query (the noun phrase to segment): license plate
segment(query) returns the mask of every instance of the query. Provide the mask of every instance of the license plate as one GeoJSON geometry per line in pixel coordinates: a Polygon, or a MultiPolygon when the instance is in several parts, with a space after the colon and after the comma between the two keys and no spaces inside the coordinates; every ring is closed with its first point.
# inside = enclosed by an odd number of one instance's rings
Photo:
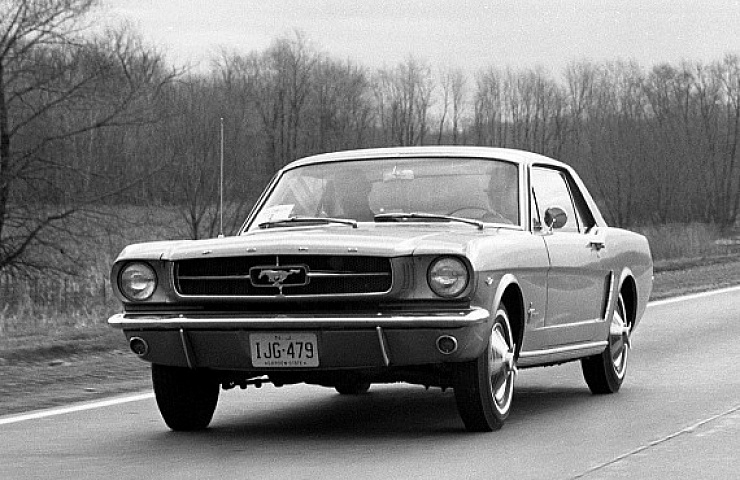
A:
{"type": "Polygon", "coordinates": [[[317,336],[312,333],[263,333],[250,335],[250,345],[252,365],[256,367],[287,367],[291,368],[318,367],[319,363],[317,336]]]}

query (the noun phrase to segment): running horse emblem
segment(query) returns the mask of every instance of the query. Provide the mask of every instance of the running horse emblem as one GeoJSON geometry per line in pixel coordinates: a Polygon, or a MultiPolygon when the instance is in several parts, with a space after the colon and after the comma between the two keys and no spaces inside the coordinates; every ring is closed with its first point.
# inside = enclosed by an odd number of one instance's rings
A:
{"type": "Polygon", "coordinates": [[[288,270],[262,270],[259,275],[259,279],[266,277],[273,287],[277,287],[282,289],[283,284],[288,277],[294,274],[300,274],[302,270],[298,269],[292,269],[288,270]]]}

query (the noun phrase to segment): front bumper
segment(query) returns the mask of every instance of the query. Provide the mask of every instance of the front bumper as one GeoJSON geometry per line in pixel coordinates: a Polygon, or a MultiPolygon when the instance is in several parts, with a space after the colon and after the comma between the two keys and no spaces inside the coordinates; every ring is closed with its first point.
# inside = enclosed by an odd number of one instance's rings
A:
{"type": "Polygon", "coordinates": [[[293,371],[297,368],[274,367],[267,370],[253,367],[249,336],[255,333],[278,332],[314,333],[317,339],[319,356],[319,367],[299,367],[300,371],[404,366],[466,361],[477,357],[487,345],[492,320],[489,312],[484,309],[475,308],[454,312],[424,312],[363,315],[279,315],[254,317],[226,315],[160,314],[116,314],[107,321],[110,325],[122,329],[129,340],[134,337],[141,339],[148,345],[147,352],[139,356],[144,360],[163,365],[263,373],[274,371],[293,371]],[[437,347],[437,340],[444,334],[456,338],[458,348],[453,354],[443,354],[437,347]]]}

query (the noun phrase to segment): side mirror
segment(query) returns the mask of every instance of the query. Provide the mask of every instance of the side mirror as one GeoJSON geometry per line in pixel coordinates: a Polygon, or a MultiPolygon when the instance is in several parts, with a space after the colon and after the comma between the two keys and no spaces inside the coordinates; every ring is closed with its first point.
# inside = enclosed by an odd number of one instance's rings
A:
{"type": "Polygon", "coordinates": [[[544,222],[547,228],[551,229],[559,229],[563,227],[567,222],[568,218],[566,212],[562,208],[555,206],[546,209],[544,217],[544,222]]]}

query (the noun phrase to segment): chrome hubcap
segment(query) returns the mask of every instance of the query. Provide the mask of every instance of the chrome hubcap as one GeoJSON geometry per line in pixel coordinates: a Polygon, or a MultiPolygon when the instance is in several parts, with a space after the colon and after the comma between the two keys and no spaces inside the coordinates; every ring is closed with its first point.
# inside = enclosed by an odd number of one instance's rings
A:
{"type": "Polygon", "coordinates": [[[609,342],[612,364],[616,374],[620,379],[625,375],[628,349],[630,346],[630,341],[629,337],[630,331],[630,327],[626,319],[626,315],[623,298],[620,295],[616,309],[612,317],[610,328],[609,342]]]}
{"type": "Polygon", "coordinates": [[[507,411],[513,395],[513,382],[516,372],[516,368],[514,360],[514,345],[509,326],[508,318],[502,310],[497,313],[497,318],[501,318],[503,322],[496,322],[492,331],[490,341],[489,367],[491,391],[492,396],[497,409],[501,412],[507,411]]]}

